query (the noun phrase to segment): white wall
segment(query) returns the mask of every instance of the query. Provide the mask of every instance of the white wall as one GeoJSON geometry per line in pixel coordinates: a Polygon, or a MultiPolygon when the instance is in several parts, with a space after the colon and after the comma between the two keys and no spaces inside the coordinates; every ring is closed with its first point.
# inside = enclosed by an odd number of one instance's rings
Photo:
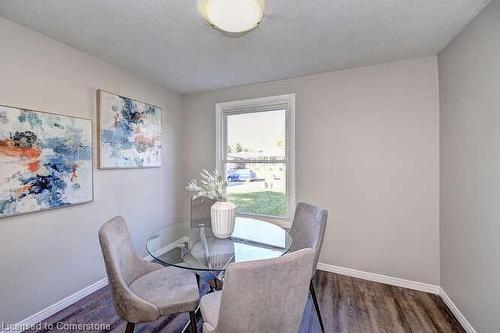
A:
{"type": "Polygon", "coordinates": [[[441,278],[442,287],[478,332],[500,332],[500,108],[500,1],[494,0],[461,34],[457,36],[439,56],[439,67],[441,102],[441,278]]]}
{"type": "Polygon", "coordinates": [[[437,64],[436,57],[425,58],[315,75],[187,95],[183,105],[183,140],[185,179],[197,176],[201,168],[215,168],[215,103],[219,102],[290,93],[296,93],[296,189],[297,199],[321,205],[329,210],[329,220],[320,262],[439,285],[439,108],[437,64]]]}
{"type": "Polygon", "coordinates": [[[182,178],[180,141],[181,137],[181,96],[137,77],[53,40],[4,20],[0,18],[0,75],[0,104],[10,105],[74,116],[94,119],[94,168],[96,164],[95,124],[96,116],[96,89],[103,89],[148,102],[162,107],[164,112],[163,167],[155,169],[94,171],[95,202],[89,204],[15,217],[0,219],[0,322],[16,322],[105,277],[96,231],[104,221],[118,214],[126,216],[133,236],[133,240],[139,252],[144,253],[146,235],[163,224],[171,222],[182,215],[182,178]]]}

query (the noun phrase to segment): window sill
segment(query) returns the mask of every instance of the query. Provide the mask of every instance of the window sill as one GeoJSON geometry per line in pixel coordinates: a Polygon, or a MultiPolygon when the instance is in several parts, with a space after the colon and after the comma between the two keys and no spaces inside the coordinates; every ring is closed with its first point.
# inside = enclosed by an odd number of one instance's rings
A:
{"type": "Polygon", "coordinates": [[[262,215],[247,213],[237,213],[236,217],[252,218],[275,224],[281,227],[286,229],[290,229],[292,224],[288,217],[282,217],[284,218],[279,217],[262,215]]]}

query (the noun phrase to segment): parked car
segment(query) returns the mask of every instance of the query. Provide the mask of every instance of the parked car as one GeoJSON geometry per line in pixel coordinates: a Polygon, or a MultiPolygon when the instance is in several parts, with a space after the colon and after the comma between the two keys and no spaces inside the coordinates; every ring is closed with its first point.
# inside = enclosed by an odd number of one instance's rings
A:
{"type": "Polygon", "coordinates": [[[238,169],[228,173],[227,178],[228,182],[249,181],[255,181],[257,178],[256,174],[253,170],[247,169],[238,169]]]}

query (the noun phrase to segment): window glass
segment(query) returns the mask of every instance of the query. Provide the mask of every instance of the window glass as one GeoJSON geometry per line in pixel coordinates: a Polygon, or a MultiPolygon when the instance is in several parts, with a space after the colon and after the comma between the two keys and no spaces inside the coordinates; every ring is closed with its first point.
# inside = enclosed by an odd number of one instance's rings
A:
{"type": "Polygon", "coordinates": [[[286,157],[286,110],[269,111],[248,113],[228,114],[226,118],[227,137],[226,142],[226,160],[284,160],[286,157]]]}
{"type": "Polygon", "coordinates": [[[287,216],[286,183],[286,163],[247,163],[230,162],[225,163],[226,177],[228,181],[228,199],[237,205],[238,212],[270,216],[283,217],[287,216]]]}

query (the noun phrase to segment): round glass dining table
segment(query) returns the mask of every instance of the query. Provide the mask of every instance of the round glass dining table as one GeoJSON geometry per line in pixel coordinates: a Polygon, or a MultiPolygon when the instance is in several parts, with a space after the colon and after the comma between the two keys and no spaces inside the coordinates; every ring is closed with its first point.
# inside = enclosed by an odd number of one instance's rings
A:
{"type": "Polygon", "coordinates": [[[147,252],[158,262],[167,266],[174,266],[201,272],[212,272],[216,274],[224,272],[229,264],[235,262],[242,262],[263,259],[275,258],[283,255],[289,251],[292,243],[292,238],[287,230],[277,225],[254,218],[237,217],[234,230],[230,238],[224,239],[219,239],[214,236],[210,225],[210,219],[195,222],[189,221],[171,224],[160,229],[149,237],[146,244],[147,252]]]}

